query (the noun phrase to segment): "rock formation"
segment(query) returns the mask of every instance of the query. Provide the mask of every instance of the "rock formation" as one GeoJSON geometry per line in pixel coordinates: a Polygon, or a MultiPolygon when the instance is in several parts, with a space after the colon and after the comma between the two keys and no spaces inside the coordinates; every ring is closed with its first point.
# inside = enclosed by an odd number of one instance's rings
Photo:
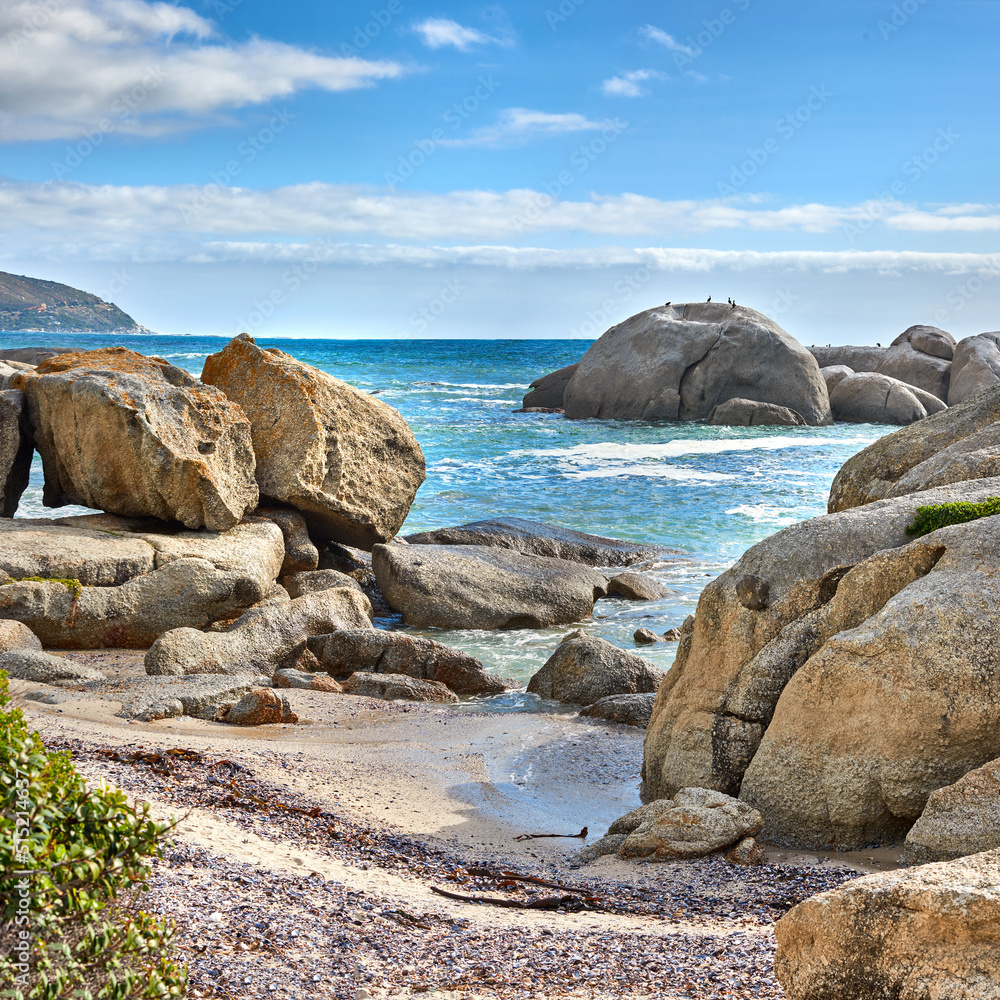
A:
{"type": "Polygon", "coordinates": [[[405,545],[377,545],[373,551],[373,566],[378,585],[389,605],[401,613],[408,625],[457,629],[539,628],[578,621],[590,617],[596,599],[606,594],[608,581],[603,575],[579,563],[511,551],[503,548],[471,545],[405,545]]]}
{"type": "Polygon", "coordinates": [[[577,368],[577,364],[572,364],[534,380],[529,386],[529,391],[523,398],[522,407],[561,410],[564,404],[564,391],[577,368]]]}
{"type": "Polygon", "coordinates": [[[949,406],[960,404],[987,390],[1000,385],[1000,332],[989,332],[962,339],[955,348],[950,374],[948,397],[949,406]]]}
{"type": "Polygon", "coordinates": [[[390,406],[274,348],[262,349],[245,333],[206,360],[202,381],[221,390],[245,411],[252,429],[257,481],[262,496],[301,510],[315,539],[337,541],[367,549],[396,535],[425,476],[424,456],[406,421],[390,406]]]}
{"type": "Polygon", "coordinates": [[[984,665],[976,650],[997,648],[989,609],[1000,594],[993,567],[976,557],[1000,530],[990,518],[945,528],[912,542],[904,530],[918,506],[957,500],[978,500],[1000,493],[1000,479],[944,487],[802,522],[754,545],[731,569],[704,588],[693,623],[684,627],[676,661],[659,689],[646,739],[644,775],[648,797],[667,797],[681,786],[711,787],[744,798],[762,810],[770,835],[784,843],[845,847],[901,836],[919,814],[930,792],[1000,753],[1000,736],[990,736],[995,704],[991,686],[976,687],[984,665]]]}
{"type": "Polygon", "coordinates": [[[41,362],[35,374],[21,373],[14,381],[25,395],[35,443],[42,459],[45,476],[44,503],[52,508],[74,503],[126,516],[153,516],[166,521],[178,520],[189,528],[229,529],[258,504],[249,423],[241,410],[216,389],[203,385],[188,373],[160,359],[148,358],[122,347],[92,351],[64,353],[41,362]]]}
{"type": "Polygon", "coordinates": [[[564,393],[566,416],[572,419],[594,417],[639,420],[691,420],[707,418],[716,406],[737,398],[794,409],[810,426],[831,422],[828,395],[815,358],[773,321],[751,309],[720,303],[697,303],[658,307],[636,315],[607,331],[585,354],[564,393]]]}
{"type": "Polygon", "coordinates": [[[886,375],[932,394],[943,401],[948,400],[951,364],[956,344],[954,338],[946,332],[935,327],[917,325],[910,327],[892,341],[876,370],[880,374],[886,375]]]}
{"type": "Polygon", "coordinates": [[[907,425],[946,408],[946,404],[933,394],[880,373],[853,373],[837,379],[830,393],[830,401],[834,417],[838,421],[861,423],[882,423],[907,425]]]}
{"type": "Polygon", "coordinates": [[[571,639],[560,644],[546,662],[529,680],[527,691],[540,697],[578,705],[591,705],[600,699],[614,695],[654,693],[665,675],[662,671],[647,661],[600,638],[585,637],[571,639]]]}
{"type": "Polygon", "coordinates": [[[924,864],[932,861],[950,860],[1000,848],[1000,759],[995,759],[965,774],[954,784],[939,788],[932,792],[922,813],[908,832],[900,862],[904,865],[924,864]]]}
{"type": "Polygon", "coordinates": [[[832,485],[828,507],[832,514],[888,497],[898,496],[955,482],[1000,474],[1000,466],[994,446],[1000,421],[1000,386],[912,425],[881,438],[849,459],[838,472],[832,485]]]}
{"type": "Polygon", "coordinates": [[[516,517],[500,517],[471,523],[408,535],[405,540],[413,545],[459,545],[492,546],[528,554],[584,563],[588,565],[604,567],[627,566],[665,554],[677,554],[677,550],[595,535],[516,517]]]}
{"type": "Polygon", "coordinates": [[[867,876],[807,899],[788,912],[776,925],[775,975],[789,1000],[833,1000],[889,998],[896,1000],[983,1000],[996,996],[1000,970],[1000,852],[992,851],[962,860],[867,876]]]}

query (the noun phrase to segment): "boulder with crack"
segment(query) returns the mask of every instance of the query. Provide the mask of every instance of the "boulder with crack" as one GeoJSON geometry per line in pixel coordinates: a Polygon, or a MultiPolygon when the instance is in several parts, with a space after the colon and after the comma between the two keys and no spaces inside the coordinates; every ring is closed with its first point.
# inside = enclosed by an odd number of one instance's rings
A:
{"type": "Polygon", "coordinates": [[[879,362],[876,371],[923,390],[943,401],[948,399],[951,368],[956,342],[950,334],[938,328],[924,325],[916,325],[910,327],[894,339],[879,362]]]}
{"type": "Polygon", "coordinates": [[[250,424],[241,409],[217,389],[203,384],[185,371],[161,359],[148,358],[120,346],[87,352],[65,353],[42,362],[34,374],[22,373],[13,381],[25,395],[36,448],[42,457],[45,479],[43,502],[50,507],[78,504],[126,516],[153,516],[165,521],[179,521],[189,528],[230,529],[258,505],[250,424]]]}
{"type": "Polygon", "coordinates": [[[982,556],[1000,546],[1000,516],[940,528],[901,549],[875,554],[845,574],[834,598],[803,627],[818,630],[822,642],[784,686],[759,746],[743,777],[740,797],[760,809],[767,821],[766,837],[785,846],[849,850],[902,838],[924,810],[929,794],[1000,754],[1000,564],[982,556]]]}
{"type": "MultiPolygon", "coordinates": [[[[737,795],[787,685],[804,664],[842,631],[877,625],[877,615],[896,595],[934,570],[947,548],[938,533],[914,541],[904,532],[918,506],[960,500],[980,500],[1000,492],[1000,479],[954,485],[817,518],[788,527],[750,548],[732,568],[708,584],[702,594],[694,620],[685,622],[675,662],[659,689],[645,740],[643,773],[648,796],[667,797],[683,786],[710,787],[737,795]]],[[[786,832],[792,821],[788,811],[795,808],[790,798],[779,818],[766,808],[764,815],[786,832]]],[[[796,782],[846,764],[842,758],[821,769],[809,765],[796,782]]],[[[912,823],[931,788],[923,785],[910,806],[912,823]]],[[[969,597],[969,589],[955,578],[935,578],[969,597]]],[[[829,803],[825,793],[799,791],[811,796],[819,812],[829,803]]],[[[889,717],[904,709],[895,697],[887,702],[889,717]]],[[[874,767],[875,753],[868,749],[857,762],[874,767]]],[[[938,771],[941,784],[954,779],[945,768],[938,771]]],[[[860,745],[886,727],[881,720],[860,745]]],[[[826,825],[817,845],[822,849],[830,830],[826,825]]],[[[941,635],[955,635],[950,624],[941,635]]],[[[911,648],[909,638],[897,649],[911,648]]],[[[964,712],[964,701],[953,706],[964,712]]]]}
{"type": "Polygon", "coordinates": [[[650,693],[655,691],[665,676],[664,672],[645,660],[615,646],[603,639],[594,637],[584,637],[563,642],[528,682],[527,691],[545,699],[552,699],[571,704],[592,705],[600,699],[614,695],[650,693]]]}
{"type": "Polygon", "coordinates": [[[500,694],[516,683],[486,672],[481,661],[465,653],[433,641],[399,632],[368,629],[346,629],[308,639],[307,646],[316,658],[318,667],[340,678],[358,670],[374,673],[401,674],[420,679],[443,683],[456,694],[477,696],[500,694]]]}
{"type": "Polygon", "coordinates": [[[202,673],[238,674],[251,672],[272,675],[295,648],[309,637],[341,629],[370,627],[368,601],[363,595],[345,587],[305,595],[287,603],[249,609],[225,632],[201,632],[192,628],[177,628],[162,634],[145,654],[145,669],[149,675],[174,675],[202,673]]]}
{"type": "Polygon", "coordinates": [[[897,1000],[988,1000],[996,996],[1000,975],[1000,852],[993,851],[956,861],[931,864],[859,878],[833,890],[814,895],[790,910],[774,927],[778,946],[773,970],[788,1000],[845,1000],[849,998],[891,998],[897,1000]]]}
{"type": "Polygon", "coordinates": [[[407,545],[377,545],[373,551],[373,567],[378,585],[388,604],[412,626],[454,629],[488,629],[539,628],[579,621],[590,616],[596,599],[606,594],[608,581],[603,575],[580,563],[526,554],[496,547],[467,545],[407,545]]]}
{"type": "Polygon", "coordinates": [[[244,333],[206,360],[202,379],[240,405],[250,421],[260,494],[302,511],[316,540],[343,542],[366,549],[395,537],[426,474],[423,453],[407,423],[394,408],[274,348],[261,349],[244,333]]]}
{"type": "Polygon", "coordinates": [[[948,408],[943,401],[931,393],[880,373],[853,373],[837,380],[829,394],[834,420],[857,423],[882,423],[907,425],[948,408]]]}
{"type": "Polygon", "coordinates": [[[563,394],[568,419],[693,420],[708,418],[714,408],[734,398],[793,409],[809,426],[831,423],[828,394],[815,357],[771,319],[751,309],[709,302],[666,305],[642,312],[609,329],[585,353],[563,394]]]}

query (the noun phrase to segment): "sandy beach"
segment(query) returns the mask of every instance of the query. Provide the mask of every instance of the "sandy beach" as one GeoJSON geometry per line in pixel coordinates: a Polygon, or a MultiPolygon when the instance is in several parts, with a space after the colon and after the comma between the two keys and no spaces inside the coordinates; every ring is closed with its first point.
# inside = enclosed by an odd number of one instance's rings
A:
{"type": "MultiPolygon", "coordinates": [[[[573,859],[586,840],[564,837],[517,841],[522,834],[587,832],[592,843],[613,820],[638,804],[642,731],[571,716],[484,713],[299,690],[287,691],[300,724],[243,728],[186,717],[142,724],[117,717],[118,703],[92,693],[14,681],[11,692],[51,748],[68,748],[88,779],[110,781],[178,823],[143,905],[175,918],[194,997],[538,997],[781,997],[772,975],[773,924],[794,902],[864,872],[894,867],[892,849],[831,857],[769,850],[766,864],[752,869],[729,865],[718,855],[696,861],[647,864],[606,857],[580,868],[573,859]],[[505,906],[446,898],[433,890],[501,901],[505,906]]],[[[139,655],[123,651],[65,654],[125,675],[142,669],[139,655]]]]}

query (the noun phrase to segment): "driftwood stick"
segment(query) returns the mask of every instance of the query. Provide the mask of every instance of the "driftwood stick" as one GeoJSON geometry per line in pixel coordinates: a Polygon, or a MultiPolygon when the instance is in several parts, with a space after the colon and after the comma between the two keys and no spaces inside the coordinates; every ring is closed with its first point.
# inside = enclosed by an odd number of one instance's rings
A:
{"type": "Polygon", "coordinates": [[[548,833],[536,834],[526,834],[515,837],[515,841],[524,841],[536,839],[547,838],[576,839],[585,839],[588,835],[588,828],[585,826],[578,834],[552,834],[548,833]]]}

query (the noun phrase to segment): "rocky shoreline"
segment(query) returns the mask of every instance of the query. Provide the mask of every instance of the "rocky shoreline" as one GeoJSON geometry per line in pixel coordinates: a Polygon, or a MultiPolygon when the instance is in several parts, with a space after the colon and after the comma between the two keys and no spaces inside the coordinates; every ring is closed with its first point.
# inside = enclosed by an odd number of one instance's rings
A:
{"type": "MultiPolygon", "coordinates": [[[[755,545],[703,590],[695,613],[663,635],[679,647],[670,671],[579,630],[562,636],[526,691],[580,711],[570,722],[451,713],[448,704],[518,687],[441,642],[375,627],[379,612],[425,630],[539,629],[581,623],[605,597],[654,601],[663,591],[644,570],[685,560],[683,553],[507,516],[398,537],[425,472],[422,449],[401,415],[386,404],[243,334],[207,361],[201,380],[161,359],[118,348],[13,359],[0,400],[0,663],[26,710],[137,795],[155,790],[163,809],[205,801],[208,827],[232,846],[237,861],[185,847],[176,867],[217,866],[247,888],[259,885],[239,854],[237,828],[264,854],[296,849],[323,878],[295,882],[307,909],[336,899],[333,930],[301,914],[317,954],[349,946],[354,978],[341,960],[300,959],[317,979],[341,977],[339,997],[471,988],[485,980],[495,996],[611,995],[624,977],[660,997],[782,996],[820,1000],[863,995],[867,962],[902,1000],[923,1000],[939,987],[939,965],[967,996],[998,975],[996,793],[1000,755],[998,522],[1000,382],[955,402],[948,387],[989,380],[988,334],[969,347],[932,328],[911,327],[877,359],[850,347],[844,357],[875,371],[832,371],[767,318],[737,305],[666,305],[613,327],[574,370],[555,373],[539,390],[563,394],[567,416],[820,425],[844,417],[837,394],[862,376],[887,401],[919,402],[919,419],[851,457],[833,481],[828,514],[790,526],[755,545]],[[849,869],[781,865],[775,852],[865,852],[891,844],[891,861],[916,866],[840,886],[849,869]],[[417,874],[402,886],[367,888],[381,921],[362,935],[344,868],[371,865],[417,874]],[[14,519],[34,449],[42,455],[46,505],[87,504],[104,513],[52,519],[14,519]],[[547,919],[594,914],[586,929],[539,929],[523,876],[555,883],[547,919]],[[777,932],[776,981],[770,975],[776,884],[788,879],[802,890],[777,932]],[[342,767],[344,747],[361,740],[380,763],[366,781],[342,767]],[[366,830],[348,829],[339,783],[358,786],[366,830]],[[544,820],[546,844],[513,849],[516,821],[544,820]],[[518,741],[537,755],[505,782],[494,772],[518,741]],[[472,907],[514,911],[491,939],[487,923],[453,916],[472,907]],[[636,370],[635,345],[659,357],[626,387],[610,369],[636,370]],[[921,957],[931,934],[959,942],[937,965],[921,957]],[[158,749],[121,748],[132,725],[156,734],[158,749]],[[507,892],[492,903],[448,896],[441,879],[476,893],[507,892]],[[328,851],[337,828],[375,853],[328,851]],[[401,767],[423,775],[425,796],[399,781],[401,767]],[[917,899],[926,919],[892,930],[917,899]],[[407,937],[407,982],[390,939],[407,937]],[[248,765],[254,746],[271,745],[266,767],[248,765]],[[933,388],[884,385],[902,373],[933,388]],[[569,726],[579,737],[550,740],[547,727],[569,726]],[[664,976],[685,976],[673,995],[662,991],[664,976]],[[553,787],[537,797],[536,768],[553,787]],[[458,979],[440,978],[446,952],[458,979]],[[637,797],[640,737],[643,804],[637,797]]],[[[217,909],[189,949],[225,947],[229,972],[289,951],[217,909]]],[[[231,995],[235,985],[205,966],[196,995],[231,995]]],[[[186,909],[195,898],[165,866],[157,883],[186,909]]],[[[259,893],[246,907],[276,922],[280,912],[259,893]]],[[[220,886],[208,887],[233,914],[239,908],[220,886]]],[[[293,990],[272,961],[273,990],[293,990]]],[[[641,629],[636,644],[661,639],[641,629]]]]}

